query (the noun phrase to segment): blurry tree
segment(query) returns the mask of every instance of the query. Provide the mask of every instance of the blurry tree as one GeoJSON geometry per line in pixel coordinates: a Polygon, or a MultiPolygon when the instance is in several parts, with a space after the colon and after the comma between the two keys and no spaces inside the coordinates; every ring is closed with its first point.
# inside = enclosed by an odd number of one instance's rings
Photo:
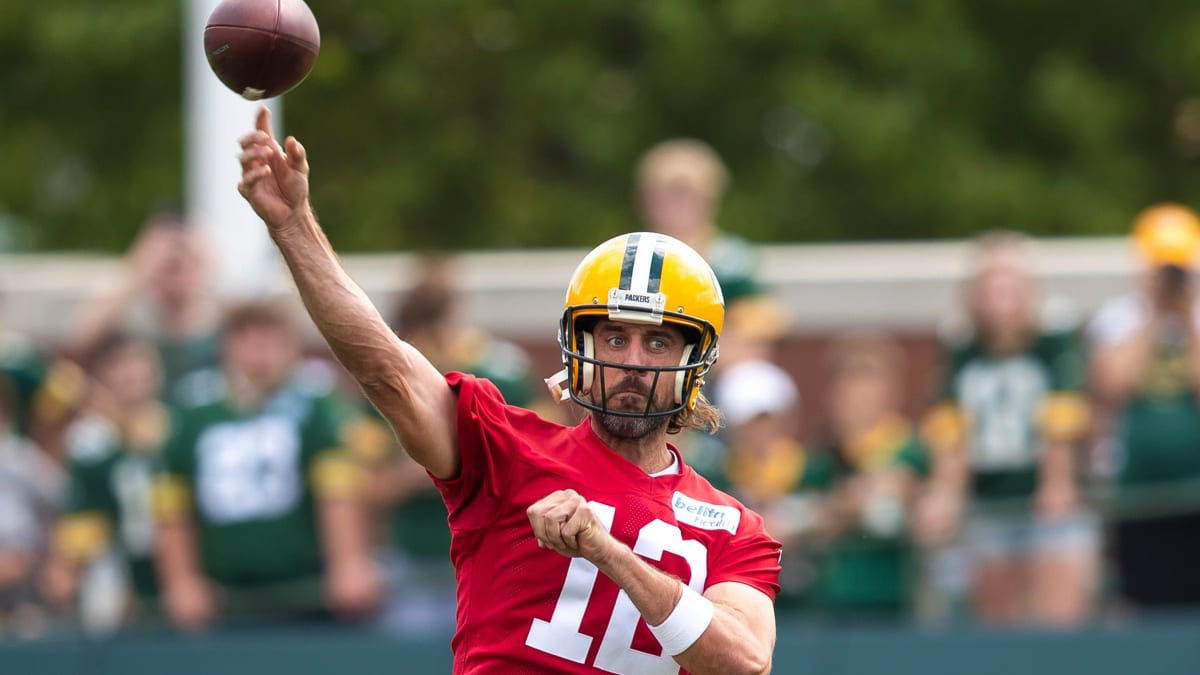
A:
{"type": "Polygon", "coordinates": [[[109,2],[57,1],[7,3],[0,18],[0,106],[0,210],[18,242],[26,241],[38,248],[96,248],[116,250],[128,244],[148,209],[180,202],[182,186],[181,81],[180,27],[181,4],[159,0],[122,0],[109,2]]]}
{"type": "MultiPolygon", "coordinates": [[[[420,0],[370,3],[309,0],[322,26],[323,50],[314,73],[286,101],[288,130],[306,141],[317,173],[314,199],[336,245],[348,250],[462,246],[475,247],[582,245],[638,225],[630,200],[631,169],[642,149],[663,137],[683,134],[708,139],[727,159],[735,179],[721,219],[727,228],[761,241],[957,237],[990,227],[1012,227],[1044,235],[1123,232],[1136,209],[1161,198],[1200,203],[1200,5],[1175,1],[993,0],[753,0],[618,2],[602,0],[420,0]]],[[[181,198],[181,3],[158,0],[56,0],[48,4],[11,3],[0,19],[0,149],[0,218],[42,248],[123,248],[148,209],[181,198]]]]}

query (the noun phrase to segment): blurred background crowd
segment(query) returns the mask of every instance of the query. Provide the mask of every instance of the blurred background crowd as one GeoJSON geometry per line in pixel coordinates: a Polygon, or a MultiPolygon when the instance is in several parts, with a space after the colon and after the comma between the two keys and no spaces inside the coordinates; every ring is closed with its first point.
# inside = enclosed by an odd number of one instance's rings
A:
{"type": "MultiPolygon", "coordinates": [[[[936,355],[917,378],[909,345],[884,329],[841,330],[825,335],[804,373],[788,366],[789,307],[761,277],[757,247],[716,224],[728,170],[713,148],[697,139],[672,139],[649,148],[636,167],[635,192],[641,226],[686,240],[709,259],[724,289],[728,316],[719,361],[705,389],[725,414],[719,434],[685,433],[674,440],[692,467],[766,516],[769,531],[785,543],[780,615],[843,622],[976,622],[993,626],[1073,628],[1101,619],[1200,606],[1200,498],[1199,320],[1194,269],[1200,249],[1200,217],[1183,204],[1156,203],[1135,216],[1128,238],[1142,270],[1134,286],[1088,313],[1040,288],[1029,237],[1015,231],[986,231],[969,241],[958,303],[935,328],[936,355]]],[[[0,407],[4,433],[0,467],[0,631],[27,640],[62,629],[102,634],[153,621],[190,633],[232,621],[362,624],[408,636],[445,635],[454,627],[454,587],[445,510],[426,473],[404,455],[389,429],[305,327],[302,315],[286,297],[230,301],[213,294],[211,250],[200,231],[175,212],[151,213],[113,278],[99,281],[58,344],[34,343],[8,331],[0,357],[0,407]]],[[[554,344],[520,344],[476,325],[465,308],[454,253],[421,256],[393,306],[380,308],[400,337],[419,347],[439,369],[471,372],[495,381],[509,401],[570,424],[583,418],[571,403],[555,404],[539,378],[554,344]]]]}
{"type": "MultiPolygon", "coordinates": [[[[364,4],[309,0],[323,35],[314,72],[273,111],[305,143],[314,167],[313,200],[332,241],[395,330],[442,368],[492,378],[510,402],[573,424],[580,413],[548,396],[542,378],[561,367],[554,327],[570,269],[590,246],[630,229],[658,230],[688,242],[711,262],[726,294],[728,323],[705,392],[725,414],[720,433],[674,438],[689,465],[763,514],[784,549],[779,672],[800,672],[800,653],[816,673],[876,672],[909,655],[907,672],[946,669],[947,644],[908,640],[913,627],[977,626],[1078,635],[1159,615],[1192,617],[1177,641],[1146,633],[1179,672],[1194,672],[1200,585],[1200,316],[1196,294],[1200,244],[1200,5],[1014,0],[643,2],[533,0],[364,4]],[[883,626],[898,640],[879,650],[839,639],[841,626],[883,626]],[[835,627],[811,643],[799,626],[835,627]]],[[[0,94],[0,637],[7,659],[28,644],[64,653],[56,635],[126,635],[146,627],[206,637],[246,624],[349,627],[354,635],[406,636],[444,648],[455,618],[445,510],[431,484],[323,347],[289,289],[260,283],[276,262],[259,224],[237,214],[235,135],[249,128],[252,110],[213,80],[197,44],[213,0],[70,2],[9,4],[0,22],[0,94]]],[[[1155,672],[1135,648],[1104,637],[1058,654],[1062,664],[1089,656],[1089,672],[1155,672]]],[[[1025,673],[1041,652],[995,643],[976,666],[1025,673]]],[[[972,663],[979,643],[960,641],[955,663],[972,663]]],[[[61,672],[104,672],[84,656],[61,672]]]]}

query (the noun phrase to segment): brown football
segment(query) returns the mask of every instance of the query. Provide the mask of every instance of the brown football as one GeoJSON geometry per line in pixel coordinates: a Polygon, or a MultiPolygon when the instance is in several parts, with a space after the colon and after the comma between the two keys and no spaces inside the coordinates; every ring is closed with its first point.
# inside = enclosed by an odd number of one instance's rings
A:
{"type": "Polygon", "coordinates": [[[204,46],[209,64],[220,81],[236,93],[250,101],[278,96],[298,85],[310,72],[319,53],[320,41],[319,27],[311,10],[303,0],[223,0],[210,15],[204,31],[204,46]]]}

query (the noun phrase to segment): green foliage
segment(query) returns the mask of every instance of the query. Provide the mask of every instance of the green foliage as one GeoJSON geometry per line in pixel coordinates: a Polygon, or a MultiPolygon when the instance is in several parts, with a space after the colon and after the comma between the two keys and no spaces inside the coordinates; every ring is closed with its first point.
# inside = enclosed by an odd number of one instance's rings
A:
{"type": "MultiPolygon", "coordinates": [[[[958,237],[996,226],[1049,235],[1123,232],[1136,209],[1162,198],[1200,204],[1200,6],[1193,3],[1045,0],[757,0],[618,2],[607,0],[416,0],[368,4],[310,0],[322,28],[323,50],[313,75],[285,101],[288,130],[306,142],[314,169],[314,201],[336,245],[344,250],[579,245],[640,226],[631,199],[631,172],[642,149],[666,136],[689,135],[706,139],[725,157],[735,177],[720,218],[725,227],[760,241],[958,237]]],[[[46,6],[15,2],[0,17],[0,124],[0,228],[7,222],[34,247],[118,250],[126,245],[146,212],[166,202],[182,202],[181,3],[160,0],[58,1],[46,6]]]]}
{"type": "Polygon", "coordinates": [[[117,2],[12,3],[0,15],[0,59],[9,66],[0,70],[0,211],[12,219],[18,237],[42,249],[63,248],[119,249],[127,244],[146,211],[167,202],[180,201],[182,166],[179,5],[161,0],[124,0],[117,2]]]}

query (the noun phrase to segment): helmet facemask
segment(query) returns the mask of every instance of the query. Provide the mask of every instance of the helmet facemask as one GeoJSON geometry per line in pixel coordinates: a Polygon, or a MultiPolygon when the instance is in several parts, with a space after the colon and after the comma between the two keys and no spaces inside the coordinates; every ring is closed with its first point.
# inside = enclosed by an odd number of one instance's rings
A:
{"type": "MultiPolygon", "coordinates": [[[[717,333],[711,325],[699,325],[693,317],[663,313],[661,323],[677,327],[683,332],[686,342],[679,364],[672,366],[643,366],[597,359],[592,328],[605,313],[593,307],[569,307],[564,312],[560,325],[559,338],[567,380],[565,389],[573,401],[594,412],[623,417],[665,417],[674,415],[695,405],[705,375],[717,358],[717,333]],[[605,376],[606,369],[640,373],[652,372],[646,407],[639,411],[621,410],[608,407],[611,390],[621,384],[605,376]],[[655,409],[659,384],[665,377],[673,380],[672,404],[663,409],[655,409]]],[[[640,323],[659,323],[654,321],[634,319],[627,313],[619,320],[640,323]]]]}
{"type": "Polygon", "coordinates": [[[571,399],[590,411],[606,415],[642,418],[667,418],[696,407],[704,377],[716,360],[718,339],[724,324],[724,302],[719,283],[705,259],[687,245],[662,233],[636,232],[612,238],[593,249],[577,267],[568,287],[558,334],[565,369],[545,382],[560,400],[571,399]],[[682,331],[686,345],[678,363],[671,365],[640,365],[598,360],[593,329],[602,318],[616,323],[674,327],[682,331]],[[609,407],[608,398],[622,383],[610,381],[615,371],[638,374],[652,373],[650,399],[643,410],[619,410],[609,407]],[[670,404],[656,410],[655,395],[666,377],[674,390],[670,404]],[[609,368],[609,381],[603,374],[609,368]]]}

